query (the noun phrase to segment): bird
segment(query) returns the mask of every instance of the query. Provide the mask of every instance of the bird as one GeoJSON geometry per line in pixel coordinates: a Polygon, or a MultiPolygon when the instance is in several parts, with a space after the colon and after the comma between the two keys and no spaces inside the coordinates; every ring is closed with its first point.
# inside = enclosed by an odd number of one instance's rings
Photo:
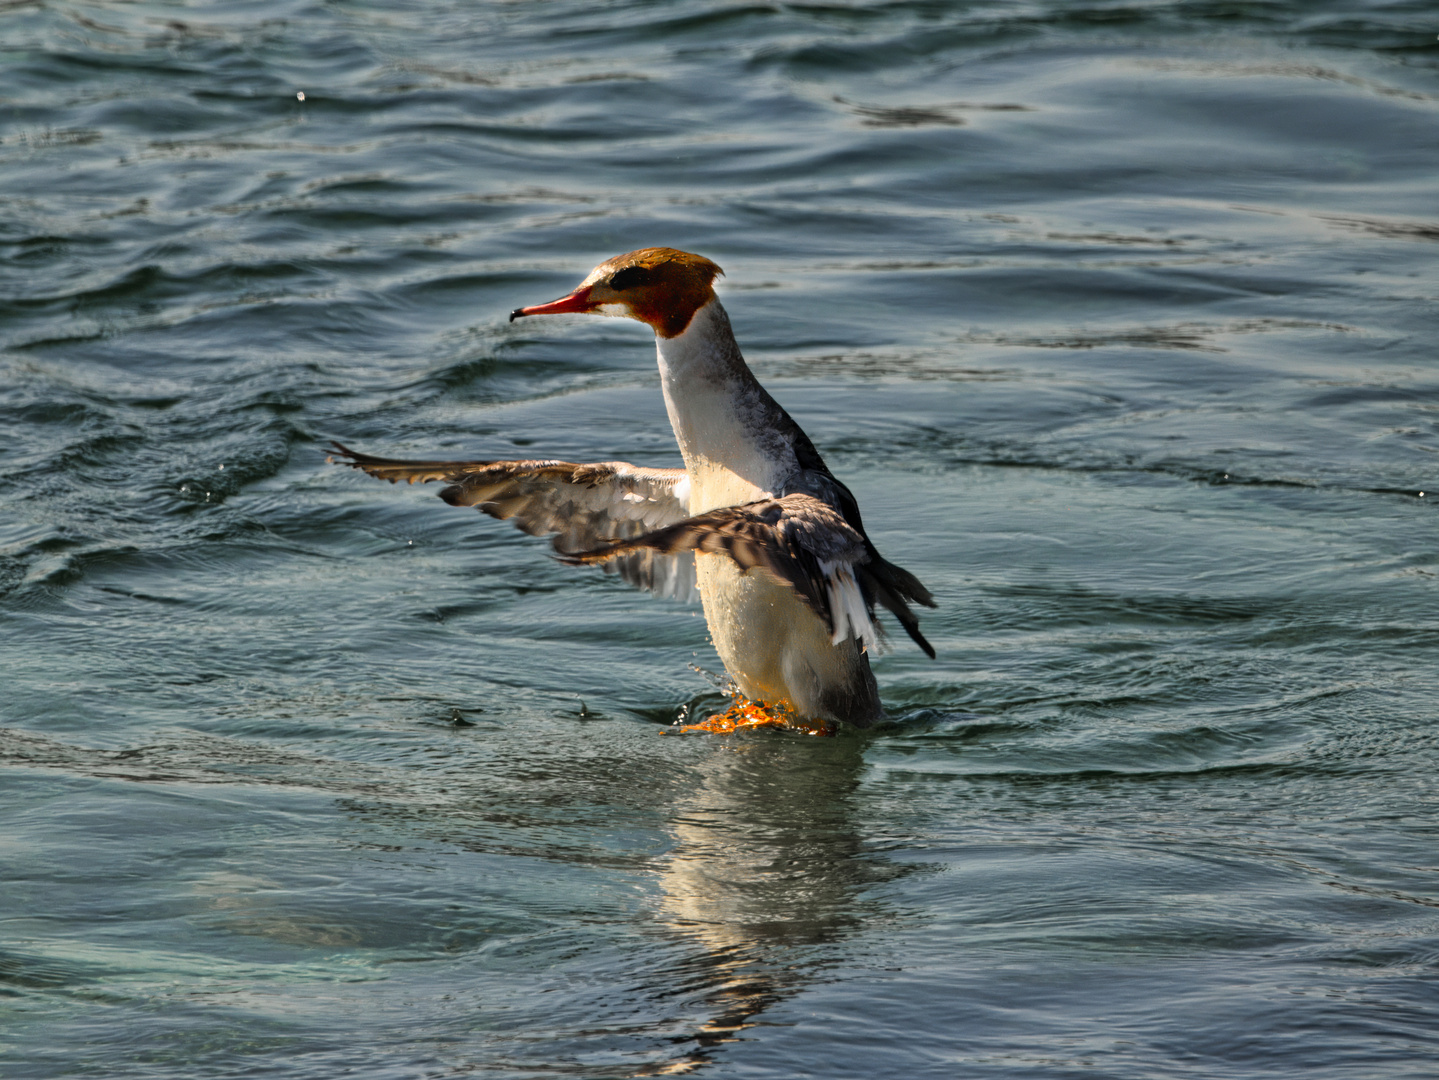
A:
{"type": "Polygon", "coordinates": [[[745,361],[714,287],[722,268],[704,256],[656,246],[616,256],[598,265],[575,290],[555,301],[513,309],[508,319],[570,313],[630,318],[654,330],[663,398],[685,467],[653,469],[624,462],[575,463],[556,460],[417,461],[375,457],[334,442],[330,460],[390,481],[448,482],[438,495],[452,506],[472,507],[536,536],[551,535],[554,556],[570,565],[596,564],[657,595],[702,603],[712,642],[739,695],[783,714],[822,725],[871,727],[885,717],[869,658],[885,641],[875,608],[885,608],[930,659],[936,656],[909,604],[936,607],[934,597],[913,574],[883,559],[866,533],[854,494],[832,474],[806,433],[759,382],[745,361]]]}

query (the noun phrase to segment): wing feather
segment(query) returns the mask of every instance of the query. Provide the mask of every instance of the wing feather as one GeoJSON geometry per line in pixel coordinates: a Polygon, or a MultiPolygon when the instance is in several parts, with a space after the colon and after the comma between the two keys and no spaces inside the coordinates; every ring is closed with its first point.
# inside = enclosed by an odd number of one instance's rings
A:
{"type": "Polygon", "coordinates": [[[867,648],[879,648],[884,636],[873,615],[876,599],[892,612],[928,656],[935,652],[918,632],[918,622],[906,603],[907,598],[932,605],[932,597],[914,577],[878,557],[862,533],[848,523],[841,511],[813,495],[797,494],[718,509],[636,536],[562,554],[561,559],[574,564],[603,563],[646,550],[670,554],[686,551],[725,554],[745,572],[757,567],[790,588],[824,621],[836,645],[852,636],[867,648]]]}
{"type": "MultiPolygon", "coordinates": [[[[625,462],[575,463],[553,460],[442,461],[386,459],[354,451],[336,442],[329,462],[350,466],[391,482],[425,483],[441,480],[448,484],[439,494],[450,505],[474,507],[493,517],[510,521],[529,535],[551,535],[554,549],[561,557],[608,542],[628,539],[678,522],[686,517],[689,481],[684,470],[639,467],[625,462]]],[[[687,550],[667,553],[646,549],[635,551],[605,567],[630,583],[662,596],[691,601],[697,598],[693,553],[687,550]]]]}

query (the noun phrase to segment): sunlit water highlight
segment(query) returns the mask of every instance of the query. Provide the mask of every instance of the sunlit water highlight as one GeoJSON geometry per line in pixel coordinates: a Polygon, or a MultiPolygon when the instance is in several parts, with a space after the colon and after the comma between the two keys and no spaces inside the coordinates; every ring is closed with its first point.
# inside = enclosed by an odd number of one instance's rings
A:
{"type": "Polygon", "coordinates": [[[1423,3],[1044,3],[1015,4],[13,4],[0,11],[0,806],[0,1071],[7,1077],[638,1076],[699,1070],[725,1076],[1431,1077],[1439,1050],[1436,581],[1439,24],[1423,3]],[[510,308],[559,296],[603,257],[651,243],[702,251],[727,269],[722,296],[753,366],[858,496],[876,544],[941,600],[924,622],[937,662],[898,641],[875,666],[893,723],[870,734],[657,737],[674,721],[725,705],[693,667],[716,669],[701,617],[551,561],[537,542],[416,488],[392,488],[322,463],[330,437],[376,454],[677,462],[644,328],[613,320],[504,321],[510,308]]]}

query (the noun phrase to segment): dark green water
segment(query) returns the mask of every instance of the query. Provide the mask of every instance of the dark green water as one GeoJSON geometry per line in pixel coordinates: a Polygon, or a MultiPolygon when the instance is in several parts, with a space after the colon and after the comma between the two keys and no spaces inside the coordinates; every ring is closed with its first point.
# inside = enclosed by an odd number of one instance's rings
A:
{"type": "Polygon", "coordinates": [[[6,3],[0,14],[0,1071],[6,1077],[621,1077],[689,1071],[729,1077],[1432,1077],[1439,1059],[1439,359],[1439,16],[1424,2],[634,3],[266,3],[6,3]],[[859,497],[879,548],[934,589],[933,663],[905,643],[876,666],[893,724],[861,737],[662,738],[680,711],[718,703],[698,667],[716,667],[701,617],[548,559],[543,545],[470,511],[323,464],[329,437],[378,454],[677,462],[645,328],[616,320],[504,320],[510,308],[562,295],[603,257],[655,243],[701,251],[727,269],[722,295],[752,364],[859,497]]]}

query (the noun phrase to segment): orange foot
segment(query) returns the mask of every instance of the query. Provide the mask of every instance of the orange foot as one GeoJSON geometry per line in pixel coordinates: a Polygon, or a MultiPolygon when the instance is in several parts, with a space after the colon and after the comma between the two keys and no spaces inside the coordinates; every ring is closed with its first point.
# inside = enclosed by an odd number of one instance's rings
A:
{"type": "Polygon", "coordinates": [[[787,702],[776,704],[753,702],[735,693],[732,706],[724,713],[712,715],[705,720],[680,726],[676,729],[678,733],[701,732],[716,734],[732,734],[738,731],[770,726],[784,728],[811,735],[831,736],[836,733],[835,727],[822,721],[810,721],[799,718],[793,707],[787,702]]]}

